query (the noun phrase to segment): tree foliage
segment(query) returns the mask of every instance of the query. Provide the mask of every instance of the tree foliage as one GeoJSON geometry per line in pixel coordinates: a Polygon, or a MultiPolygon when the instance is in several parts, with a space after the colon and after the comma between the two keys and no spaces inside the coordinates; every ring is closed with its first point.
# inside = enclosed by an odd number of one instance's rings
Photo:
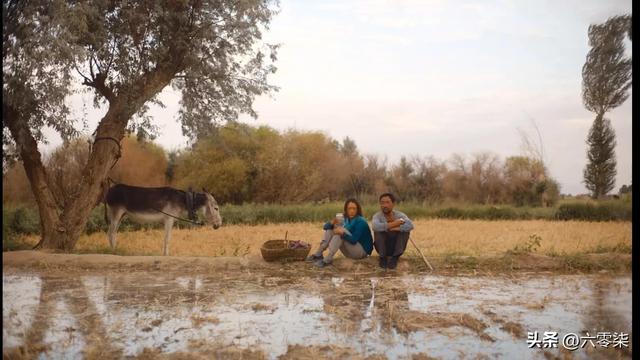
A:
{"type": "Polygon", "coordinates": [[[590,111],[598,114],[602,114],[622,104],[628,97],[628,90],[632,84],[631,76],[632,70],[631,58],[625,56],[624,40],[630,27],[631,15],[611,17],[604,24],[594,24],[589,26],[589,44],[591,48],[587,56],[582,70],[583,84],[583,101],[586,108],[590,111]]]}
{"type": "Polygon", "coordinates": [[[593,198],[599,198],[609,193],[615,187],[615,179],[617,172],[616,168],[615,147],[616,143],[614,131],[609,120],[601,116],[597,116],[589,132],[587,140],[588,149],[587,156],[588,162],[584,170],[584,182],[586,187],[591,193],[593,198]]]}
{"type": "Polygon", "coordinates": [[[619,190],[619,194],[621,195],[624,194],[628,194],[632,192],[632,184],[626,185],[627,184],[623,184],[620,188],[619,190]]]}
{"type": "MultiPolygon", "coordinates": [[[[74,58],[75,47],[69,44],[72,37],[63,24],[65,19],[69,14],[63,2],[59,1],[3,1],[3,120],[10,121],[20,114],[35,141],[46,141],[42,130],[46,127],[54,128],[66,141],[78,133],[65,100],[72,92],[72,80],[70,64],[74,58]]],[[[6,124],[3,127],[3,147],[6,151],[4,157],[18,157],[14,147],[7,146],[14,143],[6,124]]]]}
{"type": "Polygon", "coordinates": [[[216,1],[183,0],[120,2],[97,0],[75,2],[34,0],[29,2],[3,1],[3,145],[8,149],[14,147],[23,164],[37,202],[43,228],[41,246],[68,250],[73,249],[93,207],[100,199],[111,164],[120,156],[120,142],[128,130],[134,129],[143,139],[154,133],[154,123],[146,114],[151,104],[158,103],[156,96],[170,84],[182,94],[179,118],[184,133],[194,140],[211,132],[215,124],[235,120],[241,112],[256,116],[252,106],[255,96],[275,90],[267,81],[267,76],[274,72],[277,46],[262,43],[261,38],[275,12],[270,0],[216,1]],[[46,126],[54,127],[66,141],[77,133],[64,100],[74,89],[73,85],[82,85],[94,93],[94,106],[106,106],[106,112],[95,131],[95,140],[82,171],[77,189],[60,197],[56,195],[36,143],[44,140],[42,129],[46,126]]]}
{"type": "MultiPolygon", "coordinates": [[[[555,204],[559,197],[559,185],[550,177],[543,161],[525,156],[514,156],[504,160],[489,152],[477,153],[470,156],[455,155],[445,162],[430,156],[403,156],[399,162],[389,165],[386,160],[376,155],[360,153],[354,141],[350,151],[345,152],[344,141],[338,141],[321,132],[305,131],[278,131],[267,126],[256,127],[236,122],[232,122],[218,128],[207,137],[202,137],[195,144],[177,151],[167,152],[151,141],[139,139],[132,134],[123,139],[123,156],[108,174],[116,182],[144,186],[158,186],[169,185],[184,189],[207,187],[221,203],[292,203],[340,200],[354,196],[365,202],[375,202],[379,194],[389,191],[396,193],[399,199],[434,204],[447,201],[482,204],[496,204],[509,203],[517,205],[548,206],[555,204]]],[[[77,189],[83,166],[90,152],[88,138],[80,138],[62,145],[46,158],[46,169],[51,176],[55,197],[71,193],[77,189]]],[[[9,169],[3,178],[6,191],[2,194],[6,203],[28,202],[32,198],[30,189],[24,187],[26,178],[22,167],[19,163],[9,169]]]]}
{"type": "Polygon", "coordinates": [[[631,15],[610,17],[605,23],[590,25],[588,33],[590,49],[582,70],[583,84],[583,103],[588,110],[595,113],[596,117],[589,133],[587,141],[588,149],[587,154],[588,162],[583,172],[585,185],[594,198],[599,198],[612,190],[615,184],[616,167],[615,150],[615,133],[611,127],[609,119],[605,119],[605,113],[621,105],[629,96],[628,92],[632,84],[632,59],[625,56],[625,49],[624,40],[628,34],[631,41],[631,15]]]}
{"type": "MultiPolygon", "coordinates": [[[[131,135],[123,139],[123,156],[109,173],[110,178],[117,182],[141,186],[167,186],[166,170],[168,162],[166,152],[154,142],[140,141],[135,137],[131,135]]],[[[57,200],[63,202],[67,199],[67,195],[72,194],[78,189],[83,169],[87,162],[90,151],[90,138],[84,136],[70,140],[62,144],[45,157],[45,166],[50,178],[51,188],[57,200]]],[[[4,189],[3,194],[3,201],[7,203],[35,203],[22,162],[18,162],[10,168],[3,178],[4,189]]]]}

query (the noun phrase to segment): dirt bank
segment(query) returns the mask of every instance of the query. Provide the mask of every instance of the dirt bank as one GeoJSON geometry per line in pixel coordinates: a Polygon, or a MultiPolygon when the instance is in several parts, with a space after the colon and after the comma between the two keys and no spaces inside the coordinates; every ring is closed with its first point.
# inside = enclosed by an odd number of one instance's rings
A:
{"type": "MultiPolygon", "coordinates": [[[[267,263],[259,256],[251,255],[243,257],[202,257],[126,256],[95,254],[69,254],[40,251],[3,252],[3,272],[13,269],[20,270],[45,271],[111,271],[118,272],[141,271],[162,271],[192,273],[215,271],[265,271],[327,272],[372,273],[378,272],[413,273],[425,273],[430,271],[420,258],[410,257],[403,257],[394,271],[377,268],[377,256],[358,261],[342,258],[336,259],[333,266],[323,269],[317,269],[310,264],[305,262],[285,263],[267,263]]],[[[484,275],[518,272],[550,272],[567,274],[578,273],[609,272],[614,273],[631,273],[631,254],[601,253],[551,257],[546,255],[530,254],[509,254],[493,257],[450,256],[442,257],[428,257],[428,261],[435,269],[435,273],[445,275],[465,274],[484,275]]]]}

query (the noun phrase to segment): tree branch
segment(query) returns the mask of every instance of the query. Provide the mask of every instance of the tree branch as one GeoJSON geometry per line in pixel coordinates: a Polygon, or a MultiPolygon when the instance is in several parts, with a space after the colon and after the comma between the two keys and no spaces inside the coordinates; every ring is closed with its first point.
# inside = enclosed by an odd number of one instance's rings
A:
{"type": "Polygon", "coordinates": [[[89,86],[94,88],[110,102],[114,101],[115,95],[113,89],[106,84],[106,79],[107,75],[103,73],[99,73],[91,80],[85,77],[85,82],[84,80],[83,85],[89,86]]]}
{"type": "Polygon", "coordinates": [[[81,72],[76,63],[74,61],[73,66],[78,73],[84,80],[84,82],[90,82],[91,80],[81,72]]]}

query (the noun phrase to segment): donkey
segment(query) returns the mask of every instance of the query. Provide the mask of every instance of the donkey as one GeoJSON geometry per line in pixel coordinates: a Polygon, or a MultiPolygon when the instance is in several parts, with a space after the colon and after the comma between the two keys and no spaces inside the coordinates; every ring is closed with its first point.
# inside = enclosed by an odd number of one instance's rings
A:
{"type": "Polygon", "coordinates": [[[168,187],[149,188],[132,186],[121,184],[117,184],[107,190],[105,198],[105,215],[108,225],[108,238],[111,248],[115,250],[117,242],[116,233],[125,214],[137,223],[163,222],[165,231],[163,253],[166,257],[169,253],[169,242],[174,221],[187,213],[190,219],[194,221],[196,211],[204,210],[205,223],[213,225],[213,229],[218,229],[222,223],[218,205],[212,194],[203,189],[203,193],[188,192],[168,187]]]}

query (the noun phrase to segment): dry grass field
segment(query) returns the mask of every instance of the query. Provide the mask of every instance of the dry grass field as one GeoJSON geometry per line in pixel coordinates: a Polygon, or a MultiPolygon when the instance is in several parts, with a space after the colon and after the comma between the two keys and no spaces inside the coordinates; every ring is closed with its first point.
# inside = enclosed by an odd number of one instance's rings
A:
{"type": "MultiPolygon", "coordinates": [[[[509,251],[522,251],[554,256],[590,253],[615,252],[630,253],[632,237],[631,222],[599,222],[528,220],[522,221],[449,220],[441,219],[416,219],[412,238],[427,256],[467,255],[474,256],[497,256],[509,251]]],[[[290,240],[303,240],[312,244],[313,249],[317,248],[322,236],[321,223],[284,223],[265,225],[226,225],[217,230],[207,227],[190,230],[173,229],[170,247],[170,256],[232,256],[259,255],[261,243],[269,239],[283,239],[286,231],[290,240]]],[[[118,248],[113,252],[109,247],[106,234],[101,232],[83,236],[77,244],[75,253],[112,253],[122,255],[162,255],[163,229],[118,233],[118,248]]],[[[407,255],[418,255],[410,243],[407,255]]],[[[38,238],[34,236],[24,240],[28,243],[35,244],[38,238]]]]}

